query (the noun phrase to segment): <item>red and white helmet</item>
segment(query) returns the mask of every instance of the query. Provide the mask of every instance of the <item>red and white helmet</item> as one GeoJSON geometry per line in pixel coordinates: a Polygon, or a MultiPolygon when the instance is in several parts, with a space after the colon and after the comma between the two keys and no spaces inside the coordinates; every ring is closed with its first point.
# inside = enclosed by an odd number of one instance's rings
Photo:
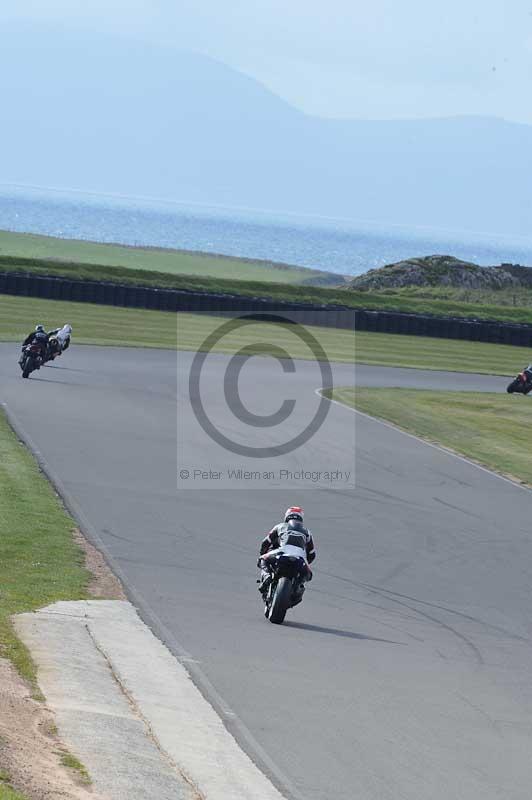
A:
{"type": "Polygon", "coordinates": [[[287,522],[293,519],[300,521],[302,523],[304,519],[304,513],[301,507],[296,506],[294,507],[289,507],[285,513],[285,517],[284,521],[287,522]]]}

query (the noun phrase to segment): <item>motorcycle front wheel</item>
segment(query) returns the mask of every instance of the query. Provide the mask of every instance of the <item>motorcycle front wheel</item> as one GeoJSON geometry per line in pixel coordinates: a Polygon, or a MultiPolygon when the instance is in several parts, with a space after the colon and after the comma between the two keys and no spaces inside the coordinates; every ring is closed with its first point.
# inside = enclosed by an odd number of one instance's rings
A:
{"type": "Polygon", "coordinates": [[[516,378],[508,385],[506,390],[508,393],[512,393],[517,392],[520,384],[520,382],[519,378],[516,378]]]}
{"type": "Polygon", "coordinates": [[[34,367],[33,360],[32,358],[28,357],[25,362],[23,368],[22,377],[24,378],[28,378],[31,372],[34,367]]]}
{"type": "Polygon", "coordinates": [[[292,591],[292,580],[286,576],[279,579],[271,604],[268,619],[275,624],[282,624],[284,620],[287,611],[290,606],[290,602],[292,591]]]}

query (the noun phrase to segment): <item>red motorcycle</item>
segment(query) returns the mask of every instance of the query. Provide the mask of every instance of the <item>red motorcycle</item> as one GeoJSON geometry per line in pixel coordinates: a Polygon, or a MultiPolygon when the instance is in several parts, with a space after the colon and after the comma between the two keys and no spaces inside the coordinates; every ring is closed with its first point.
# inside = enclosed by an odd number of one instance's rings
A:
{"type": "Polygon", "coordinates": [[[527,395],[532,389],[532,364],[530,364],[507,386],[507,393],[521,393],[527,395]]]}
{"type": "Polygon", "coordinates": [[[19,363],[22,371],[22,378],[28,378],[31,372],[40,369],[43,362],[42,355],[42,347],[36,342],[32,342],[24,347],[19,363]]]}

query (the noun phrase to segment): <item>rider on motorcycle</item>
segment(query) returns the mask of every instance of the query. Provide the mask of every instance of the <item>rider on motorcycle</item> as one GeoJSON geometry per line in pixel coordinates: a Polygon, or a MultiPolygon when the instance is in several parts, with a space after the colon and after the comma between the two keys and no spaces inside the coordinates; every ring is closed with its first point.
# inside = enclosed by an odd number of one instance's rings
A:
{"type": "Polygon", "coordinates": [[[45,331],[44,327],[39,323],[35,328],[25,339],[22,344],[22,353],[18,363],[23,362],[24,348],[29,344],[35,342],[40,346],[41,354],[41,358],[44,364],[48,347],[48,336],[45,331]]]}
{"type": "Polygon", "coordinates": [[[306,581],[310,581],[313,574],[308,565],[314,561],[316,554],[312,534],[303,524],[304,514],[302,507],[289,507],[285,513],[284,522],[275,525],[261,543],[259,557],[257,565],[261,570],[261,576],[259,590],[263,595],[266,591],[271,577],[266,556],[287,548],[292,549],[294,546],[301,551],[301,555],[305,560],[307,567],[307,574],[306,581]]]}
{"type": "Polygon", "coordinates": [[[59,355],[69,348],[72,330],[72,326],[68,323],[66,323],[61,327],[48,332],[48,336],[51,340],[52,336],[57,342],[58,347],[54,348],[59,351],[52,354],[54,355],[52,356],[59,355]]]}
{"type": "Polygon", "coordinates": [[[55,336],[59,341],[61,345],[62,350],[66,350],[69,346],[72,332],[72,327],[69,323],[65,323],[61,328],[57,328],[53,330],[48,332],[48,336],[55,336]]]}

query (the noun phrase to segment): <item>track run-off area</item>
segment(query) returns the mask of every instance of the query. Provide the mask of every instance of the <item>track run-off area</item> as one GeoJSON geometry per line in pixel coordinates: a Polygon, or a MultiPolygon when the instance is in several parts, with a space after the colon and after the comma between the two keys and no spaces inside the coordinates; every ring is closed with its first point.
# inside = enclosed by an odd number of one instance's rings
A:
{"type": "MultiPolygon", "coordinates": [[[[188,377],[193,353],[74,346],[55,364],[21,380],[16,345],[3,343],[0,347],[0,400],[50,473],[87,535],[105,552],[143,618],[186,667],[236,739],[287,797],[309,800],[500,800],[529,800],[532,781],[532,493],[462,459],[340,405],[330,404],[326,421],[304,449],[285,456],[288,470],[346,468],[351,457],[356,480],[331,486],[276,482],[226,485],[211,479],[190,486],[176,475],[183,465],[215,472],[239,461],[201,431],[191,412],[188,377]],[[318,551],[314,578],[301,605],[289,612],[283,627],[265,621],[255,581],[258,543],[289,505],[303,505],[318,551]]],[[[254,358],[243,364],[239,376],[243,404],[256,414],[275,413],[284,397],[294,397],[298,412],[286,420],[287,431],[297,435],[298,419],[318,403],[316,364],[296,362],[297,382],[271,358],[254,358]]],[[[358,385],[504,392],[507,378],[356,366],[358,385]]],[[[210,416],[219,408],[219,428],[232,431],[224,390],[208,392],[224,376],[231,357],[218,354],[209,361],[203,378],[210,416]]],[[[353,385],[356,370],[348,364],[331,365],[335,386],[353,385]]]]}

